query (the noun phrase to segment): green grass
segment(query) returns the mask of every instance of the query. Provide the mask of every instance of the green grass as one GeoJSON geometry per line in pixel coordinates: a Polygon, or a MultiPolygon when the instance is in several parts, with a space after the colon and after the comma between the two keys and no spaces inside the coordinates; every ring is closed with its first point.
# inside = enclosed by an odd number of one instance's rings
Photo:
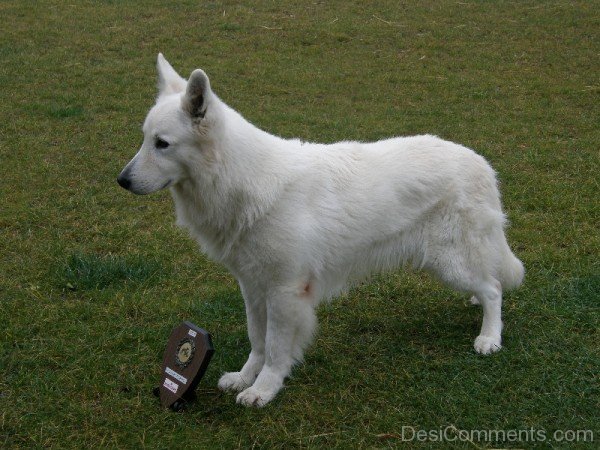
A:
{"type": "Polygon", "coordinates": [[[127,258],[121,256],[109,255],[102,257],[96,255],[74,254],[69,257],[64,266],[59,269],[56,274],[49,274],[57,280],[57,285],[72,290],[104,289],[113,284],[125,282],[137,282],[150,280],[159,275],[161,265],[156,261],[149,261],[141,257],[127,258]]]}
{"type": "MultiPolygon", "coordinates": [[[[466,430],[497,429],[576,430],[595,430],[595,443],[579,443],[580,447],[596,448],[600,439],[600,281],[599,29],[598,2],[525,1],[323,2],[140,2],[3,1],[0,7],[4,25],[0,34],[0,300],[0,447],[235,448],[239,447],[382,448],[408,445],[399,438],[403,425],[430,431],[451,425],[466,430]],[[186,235],[173,225],[173,206],[167,193],[137,198],[120,189],[114,179],[141,143],[140,125],[155,96],[155,57],[160,50],[183,75],[203,67],[220,97],[258,126],[280,135],[327,142],[345,139],[365,140],[429,132],[477,149],[498,171],[505,209],[510,218],[509,241],[527,268],[526,284],[505,299],[505,349],[492,357],[477,356],[471,348],[481,320],[481,310],[422,274],[400,273],[378,277],[319,310],[320,330],[315,342],[277,399],[263,410],[245,409],[214,388],[222,371],[238,369],[249,351],[242,298],[234,280],[223,268],[205,259],[186,235]],[[162,351],[169,333],[181,320],[191,320],[211,331],[217,352],[199,389],[199,400],[183,415],[161,410],[150,390],[158,381],[162,351]]],[[[475,442],[480,447],[566,447],[565,443],[475,442]]],[[[470,442],[446,443],[457,448],[475,448],[470,442]]]]}

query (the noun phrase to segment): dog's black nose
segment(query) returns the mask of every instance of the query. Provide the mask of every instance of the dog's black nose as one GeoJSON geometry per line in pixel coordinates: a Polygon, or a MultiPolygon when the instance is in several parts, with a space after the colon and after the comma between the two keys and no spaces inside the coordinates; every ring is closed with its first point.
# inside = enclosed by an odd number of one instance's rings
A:
{"type": "Polygon", "coordinates": [[[119,175],[117,179],[118,184],[125,189],[127,189],[128,190],[131,185],[131,181],[127,176],[119,175]]]}

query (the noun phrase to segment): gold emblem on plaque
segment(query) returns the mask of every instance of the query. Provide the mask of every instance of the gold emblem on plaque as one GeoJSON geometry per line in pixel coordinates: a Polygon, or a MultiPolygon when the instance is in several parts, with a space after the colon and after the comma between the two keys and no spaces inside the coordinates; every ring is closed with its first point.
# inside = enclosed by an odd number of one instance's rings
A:
{"type": "Polygon", "coordinates": [[[179,343],[176,350],[176,355],[175,362],[179,367],[184,368],[191,362],[194,356],[195,350],[195,346],[193,341],[188,338],[183,338],[179,343]]]}

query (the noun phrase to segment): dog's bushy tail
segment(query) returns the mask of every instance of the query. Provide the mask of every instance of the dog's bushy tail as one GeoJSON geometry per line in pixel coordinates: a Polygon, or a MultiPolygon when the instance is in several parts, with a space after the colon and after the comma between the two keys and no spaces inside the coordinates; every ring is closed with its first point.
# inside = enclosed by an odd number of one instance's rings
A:
{"type": "Polygon", "coordinates": [[[525,271],[524,267],[521,261],[513,254],[505,240],[504,245],[502,261],[501,263],[499,276],[503,291],[514,289],[520,286],[523,282],[525,271]]]}

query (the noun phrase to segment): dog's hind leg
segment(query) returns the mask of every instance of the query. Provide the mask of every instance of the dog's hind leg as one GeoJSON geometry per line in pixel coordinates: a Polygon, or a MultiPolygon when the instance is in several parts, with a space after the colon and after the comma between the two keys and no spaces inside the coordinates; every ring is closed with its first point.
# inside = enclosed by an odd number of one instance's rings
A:
{"type": "Polygon", "coordinates": [[[239,394],[237,398],[237,402],[247,406],[263,406],[274,398],[283,386],[284,379],[288,376],[294,363],[302,359],[303,351],[310,342],[316,327],[316,317],[313,303],[311,298],[299,294],[295,288],[274,289],[267,299],[267,325],[265,347],[265,363],[254,384],[239,394]]]}
{"type": "Polygon", "coordinates": [[[464,271],[465,273],[464,277],[460,279],[444,279],[452,286],[462,291],[470,291],[473,295],[470,300],[473,305],[481,305],[483,310],[483,319],[480,334],[475,340],[474,347],[477,352],[483,354],[489,354],[497,351],[501,349],[501,342],[502,322],[501,318],[502,296],[501,283],[491,276],[477,276],[475,271],[471,272],[464,271]]]}
{"type": "Polygon", "coordinates": [[[247,361],[239,372],[228,372],[223,374],[218,383],[219,390],[228,391],[233,391],[238,392],[243,390],[252,385],[256,379],[264,364],[265,358],[265,340],[267,320],[266,305],[264,297],[257,295],[253,295],[251,289],[245,288],[241,282],[240,285],[245,302],[247,321],[248,334],[251,345],[251,351],[247,361]]]}
{"type": "MultiPolygon", "coordinates": [[[[458,290],[471,293],[473,296],[471,300],[472,304],[481,304],[483,311],[483,320],[480,335],[475,339],[474,347],[477,352],[483,354],[489,354],[500,350],[502,326],[501,314],[502,300],[502,290],[500,282],[488,273],[491,272],[482,254],[474,251],[466,252],[463,247],[444,247],[442,251],[437,252],[433,262],[429,267],[446,283],[458,290]]],[[[475,245],[470,248],[477,248],[475,245]]],[[[488,251],[484,256],[489,255],[488,251]]]]}
{"type": "Polygon", "coordinates": [[[501,318],[502,296],[502,292],[500,282],[492,278],[490,281],[483,282],[477,289],[476,296],[483,308],[483,320],[480,334],[475,340],[474,347],[477,352],[483,354],[489,354],[497,351],[501,349],[501,342],[502,322],[501,318]]]}

